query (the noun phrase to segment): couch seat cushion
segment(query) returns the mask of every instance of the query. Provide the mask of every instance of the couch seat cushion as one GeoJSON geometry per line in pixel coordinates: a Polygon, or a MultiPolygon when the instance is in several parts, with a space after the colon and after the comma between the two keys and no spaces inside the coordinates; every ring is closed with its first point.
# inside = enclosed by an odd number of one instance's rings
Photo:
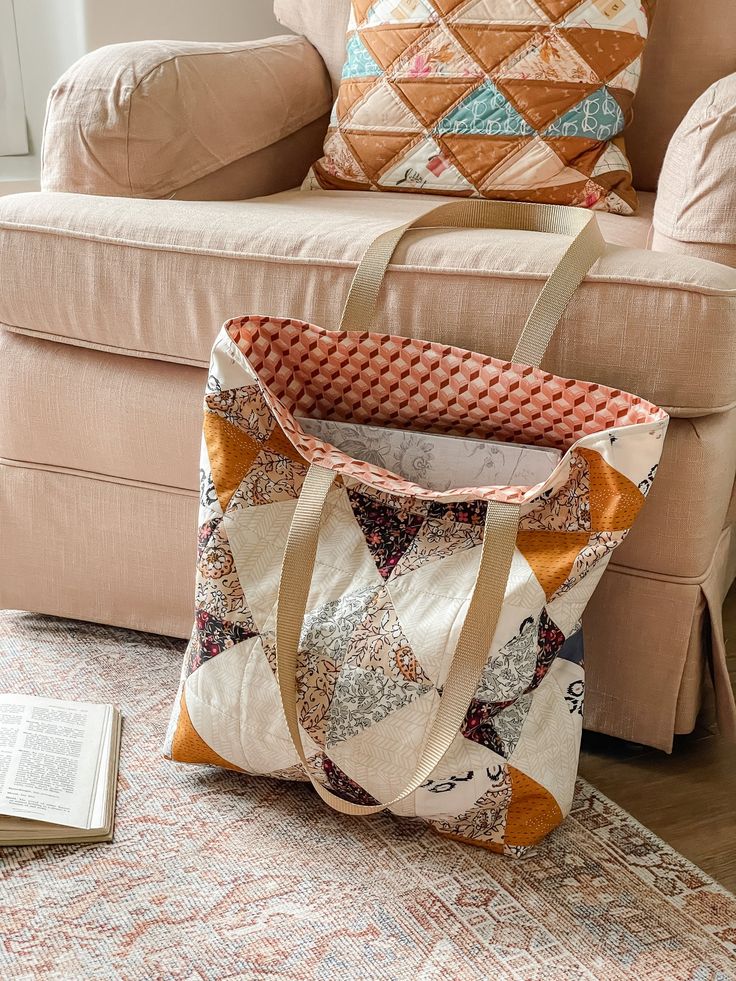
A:
{"type": "MultiPolygon", "coordinates": [[[[373,236],[437,204],[439,199],[360,192],[289,192],[244,202],[195,202],[106,198],[50,192],[0,198],[0,253],[3,257],[0,323],[32,335],[124,354],[205,366],[214,337],[224,319],[247,313],[306,319],[326,327],[336,327],[355,267],[373,236]]],[[[644,251],[650,223],[646,212],[640,217],[601,216],[601,226],[612,245],[573,299],[544,362],[550,371],[633,391],[683,416],[704,414],[736,404],[736,271],[704,260],[644,251]]],[[[568,240],[548,235],[511,231],[423,229],[408,234],[399,246],[381,297],[382,326],[388,331],[452,343],[503,358],[509,358],[527,313],[568,240]]]]}

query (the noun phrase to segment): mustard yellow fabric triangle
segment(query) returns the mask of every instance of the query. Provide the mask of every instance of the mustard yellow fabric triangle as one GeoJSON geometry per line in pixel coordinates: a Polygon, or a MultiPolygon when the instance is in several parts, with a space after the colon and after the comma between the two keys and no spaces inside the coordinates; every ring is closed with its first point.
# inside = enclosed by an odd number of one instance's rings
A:
{"type": "Polygon", "coordinates": [[[216,413],[206,412],[204,420],[203,432],[209,458],[213,484],[224,513],[233,495],[256,458],[261,449],[261,445],[216,413]]]}
{"type": "Polygon", "coordinates": [[[504,841],[507,846],[525,847],[534,845],[563,821],[563,815],[557,802],[549,791],[530,777],[512,766],[508,766],[512,791],[511,802],[508,810],[504,841]]]}
{"type": "Polygon", "coordinates": [[[589,471],[590,517],[592,531],[625,531],[631,527],[644,502],[644,497],[636,486],[630,479],[608,464],[598,452],[585,448],[578,450],[588,463],[589,471]]]}
{"type": "Polygon", "coordinates": [[[209,764],[240,772],[245,772],[219,755],[202,739],[193,726],[186,704],[183,692],[176,729],[172,740],[171,759],[180,762],[199,764],[209,764]]]}

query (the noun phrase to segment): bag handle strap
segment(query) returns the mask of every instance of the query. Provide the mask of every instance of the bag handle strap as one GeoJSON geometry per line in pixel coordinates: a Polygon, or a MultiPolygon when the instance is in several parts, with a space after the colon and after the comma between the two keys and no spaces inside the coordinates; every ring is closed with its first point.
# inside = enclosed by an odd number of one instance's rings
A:
{"type": "Polygon", "coordinates": [[[536,231],[573,236],[573,240],[544,286],[528,318],[511,361],[538,367],[568,303],[594,263],[603,255],[606,247],[594,214],[588,210],[555,205],[545,205],[478,199],[464,199],[434,207],[420,216],[380,234],[369,246],[355,274],[341,318],[340,329],[347,331],[366,331],[374,329],[378,296],[387,267],[402,236],[411,228],[429,227],[474,228],[497,228],[536,231]]]}
{"type": "Polygon", "coordinates": [[[485,667],[502,607],[516,541],[520,509],[518,504],[489,502],[478,571],[467,612],[436,713],[415,772],[403,789],[391,801],[368,806],[346,801],[316,781],[310,770],[302,742],[297,710],[296,675],[299,645],[317,550],[321,517],[328,493],[336,477],[335,472],[312,464],[304,482],[290,528],[282,566],[277,606],[276,623],[277,675],[283,709],[294,747],[317,793],[331,807],[342,814],[365,815],[379,812],[391,807],[418,789],[440,762],[461,728],[485,667]]]}

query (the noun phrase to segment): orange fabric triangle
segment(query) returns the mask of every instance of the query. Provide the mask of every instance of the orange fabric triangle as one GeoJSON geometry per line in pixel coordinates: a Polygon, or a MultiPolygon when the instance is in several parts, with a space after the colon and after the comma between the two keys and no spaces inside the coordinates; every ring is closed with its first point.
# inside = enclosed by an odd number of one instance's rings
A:
{"type": "Polygon", "coordinates": [[[376,180],[382,170],[396,157],[409,147],[416,140],[416,134],[396,134],[372,132],[368,133],[355,133],[347,131],[342,134],[346,142],[359,161],[369,178],[376,180]]]}
{"type": "Polygon", "coordinates": [[[391,24],[388,25],[362,29],[360,34],[361,39],[379,65],[386,70],[419,38],[427,34],[427,25],[407,26],[391,24]]]}
{"type": "Polygon", "coordinates": [[[425,79],[397,79],[391,83],[393,87],[427,127],[434,125],[450,108],[458,102],[473,88],[479,83],[475,77],[467,80],[425,79]]]}
{"type": "Polygon", "coordinates": [[[216,413],[206,412],[204,420],[203,429],[211,470],[213,483],[223,512],[225,511],[235,491],[250,468],[261,449],[261,445],[216,413]]]}
{"type": "Polygon", "coordinates": [[[594,28],[572,27],[558,29],[558,33],[564,37],[579,53],[602,81],[612,78],[638,58],[644,49],[645,39],[636,33],[594,28]]]}
{"type": "Polygon", "coordinates": [[[511,785],[511,801],[508,809],[504,840],[506,846],[528,847],[536,844],[563,821],[563,817],[560,807],[551,793],[536,781],[511,765],[508,768],[511,785]]]}
{"type": "Polygon", "coordinates": [[[553,21],[559,20],[568,12],[575,7],[580,5],[581,0],[537,0],[537,5],[544,10],[553,21]]]}
{"type": "Polygon", "coordinates": [[[500,185],[483,189],[483,196],[503,200],[537,203],[543,203],[579,206],[580,201],[584,199],[586,188],[590,183],[589,179],[585,178],[581,175],[580,183],[567,183],[557,186],[544,186],[532,189],[508,189],[500,185]]]}
{"type": "Polygon", "coordinates": [[[463,2],[466,0],[430,0],[430,1],[440,14],[446,15],[450,13],[463,2]]]}
{"type": "Polygon", "coordinates": [[[585,175],[590,176],[602,154],[606,151],[606,142],[578,137],[547,137],[543,139],[567,165],[571,166],[585,175]]]}
{"type": "Polygon", "coordinates": [[[483,25],[469,25],[457,23],[447,25],[465,48],[487,72],[493,71],[515,51],[522,47],[536,32],[535,28],[521,27],[499,27],[493,24],[483,25]]]}
{"type": "Polygon", "coordinates": [[[348,79],[343,79],[340,84],[337,100],[337,113],[339,119],[343,119],[350,111],[376,84],[376,79],[364,79],[360,80],[348,79]]]}
{"type": "Polygon", "coordinates": [[[522,79],[495,79],[496,85],[530,124],[537,130],[542,129],[599,88],[599,84],[587,83],[561,83],[548,80],[522,79]]]}
{"type": "Polygon", "coordinates": [[[621,109],[626,125],[630,123],[633,117],[632,109],[635,93],[623,88],[613,88],[606,85],[606,90],[618,103],[621,109]]]}
{"type": "Polygon", "coordinates": [[[470,135],[453,135],[447,134],[439,140],[440,144],[459,169],[475,187],[480,188],[490,173],[510,154],[518,151],[525,141],[519,137],[494,137],[470,135]]]}
{"type": "Polygon", "coordinates": [[[352,6],[354,11],[356,23],[358,26],[364,22],[369,11],[375,5],[375,0],[352,0],[352,6]]]}
{"type": "Polygon", "coordinates": [[[569,575],[577,556],[590,540],[590,533],[586,531],[578,532],[565,532],[520,530],[517,536],[517,547],[529,564],[549,600],[569,575]]]}
{"type": "Polygon", "coordinates": [[[240,772],[245,771],[221,757],[202,739],[193,726],[186,704],[184,693],[182,693],[179,716],[172,741],[171,754],[171,759],[180,762],[196,764],[209,764],[240,772]]]}
{"type": "Polygon", "coordinates": [[[589,470],[590,518],[593,531],[624,531],[630,529],[644,502],[644,497],[634,483],[606,462],[600,454],[595,451],[583,448],[579,451],[587,462],[589,470]]]}

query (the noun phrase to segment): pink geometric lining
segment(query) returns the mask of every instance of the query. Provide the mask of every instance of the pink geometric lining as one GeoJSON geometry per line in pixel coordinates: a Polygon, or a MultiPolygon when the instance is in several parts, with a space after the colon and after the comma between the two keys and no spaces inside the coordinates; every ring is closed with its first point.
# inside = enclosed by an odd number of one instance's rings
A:
{"type": "Polygon", "coordinates": [[[596,384],[562,378],[532,367],[513,364],[459,348],[411,338],[373,333],[335,332],[296,320],[246,316],[226,323],[226,332],[246,357],[279,424],[298,452],[311,462],[325,465],[389,492],[439,499],[456,498],[466,494],[496,500],[521,501],[532,488],[525,487],[461,488],[443,492],[429,491],[378,467],[351,458],[331,445],[304,433],[293,415],[553,447],[566,450],[584,436],[624,426],[665,421],[665,412],[638,396],[596,384]]]}

